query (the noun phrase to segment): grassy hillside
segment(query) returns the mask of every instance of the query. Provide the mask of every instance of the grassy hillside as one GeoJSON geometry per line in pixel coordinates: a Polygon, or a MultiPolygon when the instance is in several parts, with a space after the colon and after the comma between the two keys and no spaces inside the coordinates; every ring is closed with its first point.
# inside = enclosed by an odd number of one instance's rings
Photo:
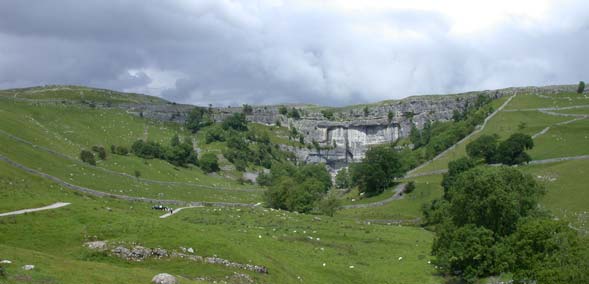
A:
{"type": "Polygon", "coordinates": [[[24,276],[62,283],[94,283],[101,280],[111,283],[146,283],[150,277],[162,271],[191,278],[206,276],[215,279],[221,279],[235,271],[222,266],[174,260],[148,261],[139,263],[127,262],[87,251],[81,244],[90,239],[97,239],[140,243],[145,246],[175,249],[181,246],[195,248],[198,254],[207,256],[216,255],[230,260],[267,266],[271,273],[263,275],[240,271],[249,274],[261,283],[300,283],[299,277],[310,283],[336,282],[341,283],[376,282],[381,283],[437,283],[432,267],[427,263],[431,234],[419,228],[359,224],[349,219],[322,217],[318,219],[311,216],[264,209],[221,209],[207,208],[187,209],[180,215],[165,219],[156,217],[162,212],[150,210],[147,204],[126,202],[81,196],[50,182],[15,169],[1,162],[0,191],[4,200],[11,200],[11,206],[3,206],[1,211],[43,205],[57,201],[71,202],[70,207],[10,217],[0,218],[0,252],[3,258],[15,261],[8,269],[9,283],[19,283],[24,276]],[[23,272],[18,266],[23,264],[34,264],[38,267],[31,272],[23,272]],[[89,273],[79,273],[77,269],[89,269],[89,273]]]}
{"type": "MultiPolygon", "coordinates": [[[[6,267],[7,279],[0,278],[0,283],[148,283],[155,274],[165,272],[177,275],[182,283],[200,283],[197,279],[207,278],[209,282],[227,280],[235,273],[246,273],[258,283],[438,283],[443,281],[429,262],[433,235],[421,227],[401,225],[419,220],[422,206],[441,196],[441,174],[401,180],[417,183],[414,191],[384,206],[341,210],[332,217],[301,214],[263,208],[225,208],[207,207],[186,209],[166,219],[158,218],[163,212],[150,209],[152,204],[94,197],[75,192],[54,182],[25,172],[0,160],[0,213],[27,208],[41,207],[57,202],[70,202],[71,205],[57,209],[0,218],[0,258],[14,261],[6,267]],[[179,259],[150,260],[142,262],[129,262],[84,248],[83,243],[92,240],[103,240],[176,250],[182,247],[193,247],[198,255],[219,257],[233,261],[267,266],[270,274],[259,274],[219,265],[197,263],[179,259]],[[37,265],[32,271],[24,271],[20,267],[25,264],[37,265]]],[[[241,175],[227,160],[221,159],[222,170],[216,174],[207,174],[195,166],[179,167],[162,160],[108,154],[107,159],[92,166],[81,162],[78,157],[81,150],[97,145],[118,145],[129,146],[138,139],[146,139],[167,145],[174,134],[195,141],[201,153],[212,152],[220,156],[228,148],[225,142],[204,143],[209,126],[195,135],[177,124],[157,122],[131,115],[117,108],[92,107],[89,102],[120,103],[167,103],[154,98],[79,87],[50,87],[0,91],[0,155],[30,168],[50,175],[72,184],[110,193],[162,199],[256,203],[263,200],[263,188],[238,182],[241,175]],[[140,178],[133,177],[136,170],[142,174],[140,178]]],[[[534,140],[536,147],[529,153],[534,160],[589,154],[588,118],[562,124],[576,118],[551,114],[537,109],[589,105],[589,99],[569,94],[548,96],[518,95],[505,108],[489,121],[484,130],[416,173],[422,173],[446,168],[448,161],[465,155],[465,145],[480,135],[495,133],[504,138],[517,131],[533,135],[551,127],[534,140]]],[[[589,208],[588,172],[589,159],[520,167],[546,185],[547,193],[540,203],[579,230],[586,231],[589,208]]],[[[304,146],[288,140],[288,128],[249,125],[255,131],[267,131],[273,144],[304,146]]],[[[370,203],[391,197],[394,191],[388,190],[378,196],[352,201],[353,192],[347,195],[344,204],[370,203]]],[[[585,107],[549,111],[570,114],[586,114],[585,107]]],[[[508,99],[503,98],[492,102],[495,109],[508,99]]],[[[248,171],[262,171],[260,166],[248,165],[248,171]]]]}

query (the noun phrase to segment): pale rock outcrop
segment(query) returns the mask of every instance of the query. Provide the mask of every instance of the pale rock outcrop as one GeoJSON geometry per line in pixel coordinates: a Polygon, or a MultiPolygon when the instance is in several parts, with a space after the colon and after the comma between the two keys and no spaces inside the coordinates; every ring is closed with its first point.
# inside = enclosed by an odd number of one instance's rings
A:
{"type": "Polygon", "coordinates": [[[178,282],[176,278],[176,277],[167,273],[162,273],[158,274],[153,277],[151,282],[155,284],[177,284],[178,282]]]}

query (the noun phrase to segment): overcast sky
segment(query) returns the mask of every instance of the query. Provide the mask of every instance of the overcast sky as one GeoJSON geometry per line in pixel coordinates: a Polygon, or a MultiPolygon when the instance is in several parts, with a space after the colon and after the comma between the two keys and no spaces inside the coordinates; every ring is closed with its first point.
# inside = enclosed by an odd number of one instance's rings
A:
{"type": "Polygon", "coordinates": [[[433,0],[390,1],[364,0],[295,1],[267,0],[250,1],[208,0],[131,0],[125,1],[81,0],[1,0],[0,5],[0,89],[49,84],[74,84],[151,94],[182,103],[225,105],[281,103],[289,102],[340,105],[406,97],[417,94],[434,94],[530,85],[567,84],[589,79],[589,0],[544,1],[540,0],[451,1],[433,0]]]}

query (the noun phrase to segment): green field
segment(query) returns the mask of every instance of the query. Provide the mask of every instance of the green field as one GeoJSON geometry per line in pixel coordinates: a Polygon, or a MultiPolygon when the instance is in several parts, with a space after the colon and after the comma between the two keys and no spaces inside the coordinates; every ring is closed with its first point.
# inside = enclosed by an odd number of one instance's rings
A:
{"type": "MultiPolygon", "coordinates": [[[[148,283],[155,274],[165,272],[178,276],[181,283],[239,282],[229,279],[236,273],[246,273],[257,283],[443,283],[443,279],[429,263],[433,234],[419,226],[422,206],[442,196],[442,174],[404,179],[399,182],[415,181],[416,190],[383,206],[340,210],[333,216],[302,214],[264,208],[224,208],[212,207],[190,208],[168,218],[160,219],[162,212],[150,209],[153,204],[95,197],[79,193],[0,161],[0,213],[44,206],[57,202],[71,202],[68,207],[0,218],[0,259],[9,259],[14,262],[6,266],[7,279],[0,278],[0,283],[148,283]],[[86,249],[82,244],[92,240],[106,240],[112,243],[139,244],[147,247],[177,250],[181,247],[193,247],[198,255],[219,257],[233,261],[267,266],[268,275],[223,266],[178,259],[167,259],[132,262],[86,249]],[[33,263],[37,268],[25,272],[20,266],[33,263]]],[[[40,88],[0,91],[0,155],[28,167],[53,176],[71,184],[105,192],[130,196],[195,201],[257,203],[262,201],[265,188],[237,181],[242,174],[231,167],[227,160],[221,159],[222,172],[208,175],[196,166],[177,167],[163,160],[144,160],[132,154],[125,156],[109,154],[107,159],[91,166],[79,161],[79,151],[99,144],[109,148],[111,144],[129,146],[139,138],[168,144],[173,135],[194,140],[202,152],[222,153],[228,147],[222,142],[205,143],[206,127],[195,136],[178,124],[157,122],[129,114],[118,108],[91,107],[88,102],[111,103],[167,103],[156,98],[79,87],[51,88],[44,90],[40,88]],[[135,171],[140,171],[141,178],[133,177],[135,171]]],[[[519,95],[490,121],[482,132],[470,138],[469,142],[482,134],[496,133],[503,139],[516,132],[533,135],[550,126],[549,131],[535,139],[535,148],[529,152],[533,160],[589,154],[589,118],[557,126],[574,118],[547,114],[533,109],[589,104],[588,99],[570,94],[548,96],[519,95]]],[[[587,231],[589,189],[589,159],[520,167],[546,186],[547,193],[541,201],[541,205],[580,230],[587,231]]],[[[253,131],[269,131],[271,143],[303,147],[298,141],[289,141],[289,128],[251,124],[253,131]]],[[[379,195],[363,199],[355,189],[343,195],[341,204],[366,204],[390,198],[395,192],[392,187],[379,195]]],[[[421,173],[446,168],[449,161],[465,155],[465,142],[416,173],[421,173]]],[[[585,108],[554,111],[575,114],[585,114],[585,108]]],[[[508,99],[504,97],[491,103],[495,109],[508,99]]],[[[249,165],[248,171],[261,171],[262,167],[249,165]]]]}
{"type": "Polygon", "coordinates": [[[146,283],[150,277],[162,271],[191,278],[205,276],[215,279],[222,279],[234,271],[223,266],[188,262],[180,260],[152,260],[140,263],[128,262],[87,251],[81,244],[90,239],[140,243],[147,247],[158,247],[176,249],[181,246],[195,248],[198,254],[208,256],[214,255],[235,261],[267,266],[270,272],[267,276],[237,270],[249,274],[261,283],[300,283],[299,277],[310,283],[336,282],[343,283],[374,282],[379,283],[438,283],[432,265],[427,264],[432,234],[419,228],[360,224],[346,218],[316,218],[312,216],[265,209],[216,209],[212,208],[188,209],[176,216],[166,219],[157,218],[160,212],[151,210],[147,204],[126,202],[81,196],[43,179],[29,175],[0,162],[0,169],[4,176],[0,181],[3,200],[10,199],[12,204],[8,206],[2,205],[2,211],[44,205],[59,201],[72,202],[70,206],[54,210],[0,218],[0,252],[3,258],[15,260],[15,264],[8,269],[10,283],[17,283],[25,276],[63,283],[89,283],[101,280],[111,283],[146,283]],[[17,265],[33,263],[38,267],[30,273],[21,271],[17,265]],[[76,268],[89,269],[89,273],[62,273],[76,268]]]}

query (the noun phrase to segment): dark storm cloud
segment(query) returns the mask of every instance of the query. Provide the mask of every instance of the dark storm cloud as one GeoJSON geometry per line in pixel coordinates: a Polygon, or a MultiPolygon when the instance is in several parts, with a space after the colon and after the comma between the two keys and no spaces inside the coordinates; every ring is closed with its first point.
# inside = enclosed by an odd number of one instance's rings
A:
{"type": "Polygon", "coordinates": [[[530,23],[517,18],[470,34],[453,34],[453,19],[442,12],[410,9],[352,11],[303,2],[204,0],[196,1],[24,1],[9,0],[0,2],[0,88],[18,87],[45,84],[76,84],[123,90],[145,92],[181,102],[222,105],[298,102],[337,105],[403,97],[421,93],[442,93],[522,85],[538,85],[573,82],[589,78],[589,65],[584,52],[589,49],[588,6],[581,1],[568,1],[550,13],[555,16],[530,23]]]}

